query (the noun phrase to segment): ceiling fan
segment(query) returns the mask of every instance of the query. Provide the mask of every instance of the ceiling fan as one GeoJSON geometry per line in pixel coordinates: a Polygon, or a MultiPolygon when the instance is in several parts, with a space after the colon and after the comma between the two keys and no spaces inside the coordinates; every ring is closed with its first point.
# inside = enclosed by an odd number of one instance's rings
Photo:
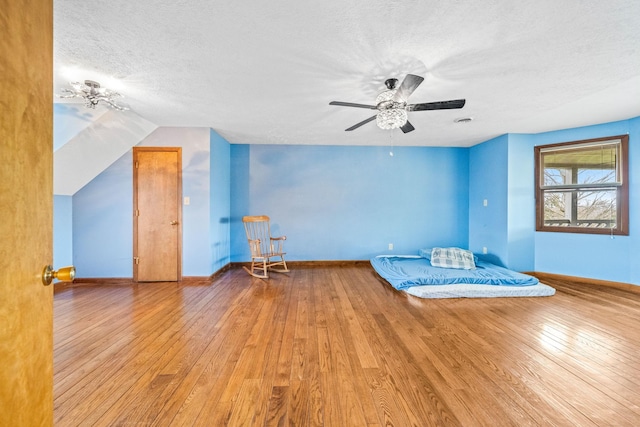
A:
{"type": "Polygon", "coordinates": [[[330,105],[364,108],[378,111],[375,115],[352,126],[346,129],[346,131],[352,131],[369,122],[375,119],[378,126],[382,129],[389,129],[400,128],[405,134],[415,129],[408,120],[407,112],[412,111],[437,110],[448,109],[461,109],[465,104],[466,100],[462,99],[415,104],[407,104],[408,98],[422,82],[425,78],[407,73],[407,75],[398,88],[398,79],[392,78],[386,80],[385,83],[387,89],[379,94],[376,99],[376,105],[371,105],[334,101],[330,102],[330,105]]]}

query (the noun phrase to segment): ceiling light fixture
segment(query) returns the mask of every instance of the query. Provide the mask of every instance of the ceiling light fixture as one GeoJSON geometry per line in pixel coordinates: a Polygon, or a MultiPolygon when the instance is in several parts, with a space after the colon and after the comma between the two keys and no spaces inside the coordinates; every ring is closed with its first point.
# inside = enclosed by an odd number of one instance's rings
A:
{"type": "Polygon", "coordinates": [[[84,83],[74,82],[70,82],[72,89],[62,88],[62,95],[56,95],[60,98],[80,98],[84,99],[86,107],[94,109],[99,102],[104,102],[116,110],[129,110],[128,107],[118,104],[114,99],[123,96],[117,92],[101,87],[99,83],[91,80],[85,80],[84,83]]]}
{"type": "Polygon", "coordinates": [[[376,117],[376,122],[379,128],[386,130],[400,128],[407,122],[408,118],[407,112],[405,109],[406,103],[402,102],[397,102],[393,100],[397,89],[382,91],[377,97],[376,100],[377,107],[379,111],[376,117]]]}

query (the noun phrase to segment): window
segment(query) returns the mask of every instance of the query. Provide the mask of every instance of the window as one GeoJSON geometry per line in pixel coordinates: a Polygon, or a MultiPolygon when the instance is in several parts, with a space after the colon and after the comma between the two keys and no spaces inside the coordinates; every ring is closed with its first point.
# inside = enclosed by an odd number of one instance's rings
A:
{"type": "Polygon", "coordinates": [[[535,147],[536,201],[536,231],[545,231],[625,235],[629,235],[628,196],[628,135],[539,146],[535,147]]]}

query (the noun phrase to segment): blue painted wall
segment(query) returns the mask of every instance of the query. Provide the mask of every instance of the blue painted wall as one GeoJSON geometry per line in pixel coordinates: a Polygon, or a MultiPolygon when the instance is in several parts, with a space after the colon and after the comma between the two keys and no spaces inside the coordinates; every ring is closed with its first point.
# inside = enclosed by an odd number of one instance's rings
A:
{"type": "Polygon", "coordinates": [[[504,135],[470,148],[469,176],[470,180],[469,189],[469,231],[468,240],[469,250],[481,255],[483,246],[487,248],[487,256],[482,256],[487,260],[500,265],[507,266],[508,256],[508,154],[509,135],[504,135]],[[484,200],[488,202],[484,207],[484,200]]]}
{"type": "MultiPolygon", "coordinates": [[[[79,277],[117,277],[130,278],[133,274],[132,260],[133,254],[133,224],[132,220],[133,198],[133,188],[132,150],[130,151],[73,196],[73,236],[74,262],[79,277]]],[[[211,229],[210,198],[210,130],[205,128],[159,128],[142,141],[138,146],[182,146],[183,196],[190,196],[190,204],[183,207],[183,276],[209,276],[212,272],[211,229]]]]}
{"type": "Polygon", "coordinates": [[[532,135],[508,134],[508,149],[507,213],[507,240],[508,254],[506,262],[510,268],[519,271],[534,271],[535,229],[535,191],[534,170],[535,164],[533,155],[534,139],[532,135]]]}
{"type": "Polygon", "coordinates": [[[53,202],[53,240],[54,244],[53,251],[53,266],[55,269],[73,264],[73,246],[72,200],[72,196],[66,196],[54,195],[53,202]]]}
{"type": "Polygon", "coordinates": [[[535,233],[535,271],[630,283],[640,285],[640,225],[638,221],[640,217],[640,146],[640,117],[630,120],[572,129],[563,130],[535,135],[535,144],[540,145],[624,134],[629,134],[630,210],[630,236],[591,235],[587,234],[540,232],[535,233]]]}
{"type": "Polygon", "coordinates": [[[77,277],[90,278],[128,278],[132,277],[132,236],[133,232],[132,215],[133,206],[132,177],[132,157],[130,152],[119,159],[80,190],[73,197],[73,237],[74,261],[77,277]]]}
{"type": "Polygon", "coordinates": [[[469,249],[480,255],[483,248],[487,247],[487,254],[481,257],[494,263],[519,271],[532,271],[534,267],[533,256],[534,250],[535,212],[534,185],[533,142],[528,135],[516,135],[511,134],[498,137],[470,148],[470,181],[469,202],[470,206],[469,225],[469,249]]]}
{"type": "Polygon", "coordinates": [[[630,120],[532,135],[509,134],[501,136],[470,148],[469,237],[469,248],[479,254],[483,246],[488,248],[489,260],[519,271],[536,271],[636,284],[640,284],[640,273],[637,260],[640,255],[640,238],[635,220],[640,212],[638,192],[635,187],[640,180],[639,172],[640,154],[638,147],[640,136],[640,117],[630,120]],[[623,134],[630,134],[630,213],[631,229],[630,236],[609,236],[569,233],[535,232],[535,207],[533,146],[623,134]],[[488,199],[488,207],[483,207],[483,199],[488,199]]]}
{"type": "Polygon", "coordinates": [[[210,242],[211,263],[209,269],[209,274],[217,271],[227,265],[230,261],[230,219],[231,189],[230,185],[231,173],[230,146],[228,142],[211,129],[210,134],[210,163],[211,167],[210,176],[210,225],[211,229],[210,242]]]}
{"type": "Polygon", "coordinates": [[[231,261],[247,261],[249,257],[241,216],[265,214],[272,218],[272,235],[287,235],[286,247],[288,260],[365,260],[382,253],[417,254],[418,249],[439,245],[467,246],[468,237],[468,195],[469,177],[468,148],[396,147],[392,158],[387,147],[300,146],[272,145],[231,145],[231,167],[231,261]],[[393,243],[394,251],[388,251],[388,243],[393,243]]]}
{"type": "MultiPolygon", "coordinates": [[[[73,200],[71,196],[54,195],[53,262],[53,267],[57,268],[73,264],[73,224],[72,220],[73,210],[73,200]]],[[[95,118],[99,116],[102,112],[86,109],[83,105],[75,104],[67,104],[53,103],[53,151],[57,150],[80,132],[91,124],[95,118]]]]}
{"type": "MultiPolygon", "coordinates": [[[[275,234],[287,234],[288,260],[333,260],[366,259],[381,253],[413,254],[420,248],[441,245],[467,247],[478,254],[485,245],[492,260],[519,271],[536,271],[640,284],[640,237],[636,220],[640,215],[640,146],[640,117],[630,120],[532,135],[507,134],[470,148],[396,147],[392,158],[387,147],[231,145],[210,129],[160,128],[140,144],[150,146],[183,146],[183,195],[191,197],[191,205],[184,206],[183,275],[207,276],[230,262],[249,260],[241,217],[248,214],[270,214],[275,234]],[[533,147],[538,145],[621,134],[630,134],[630,236],[596,236],[583,234],[534,232],[533,147]],[[387,250],[389,242],[394,244],[394,251],[387,250]]],[[[71,255],[81,277],[132,277],[132,176],[131,153],[126,154],[70,199],[57,196],[54,200],[54,261],[56,266],[67,264],[71,255]]]]}

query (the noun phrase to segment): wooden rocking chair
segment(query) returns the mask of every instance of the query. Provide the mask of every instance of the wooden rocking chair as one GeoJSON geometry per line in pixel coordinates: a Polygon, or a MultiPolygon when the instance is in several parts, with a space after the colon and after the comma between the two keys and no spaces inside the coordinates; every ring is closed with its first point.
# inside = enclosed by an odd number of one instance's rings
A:
{"type": "Polygon", "coordinates": [[[275,237],[271,237],[269,217],[265,215],[259,216],[244,216],[242,219],[245,229],[251,253],[251,268],[243,267],[248,273],[257,278],[268,278],[268,269],[278,272],[289,272],[284,259],[283,243],[287,236],[275,237]],[[271,258],[280,258],[272,262],[271,258]]]}

